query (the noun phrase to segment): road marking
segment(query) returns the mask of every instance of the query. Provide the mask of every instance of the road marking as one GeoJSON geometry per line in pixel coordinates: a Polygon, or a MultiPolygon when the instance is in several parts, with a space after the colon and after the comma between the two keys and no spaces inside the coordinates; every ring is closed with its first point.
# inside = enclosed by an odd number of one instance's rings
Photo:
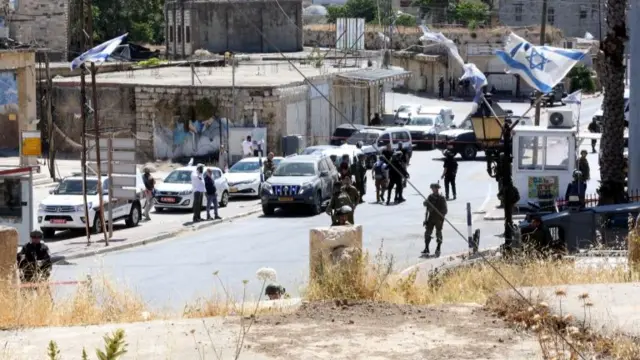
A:
{"type": "MultiPolygon", "coordinates": [[[[476,214],[472,219],[472,224],[480,220],[486,212],[485,208],[486,208],[491,199],[492,193],[492,183],[489,182],[486,196],[483,202],[476,212],[472,212],[476,214]]],[[[417,268],[424,264],[430,260],[425,260],[409,267],[405,269],[400,272],[401,276],[407,276],[417,268]]],[[[441,255],[448,257],[446,258],[453,257],[457,257],[461,255],[465,255],[468,254],[468,250],[467,252],[462,252],[457,254],[445,255],[441,255]]],[[[462,225],[466,225],[466,222],[462,224],[462,225]]],[[[478,250],[481,251],[481,249],[478,250]]]]}

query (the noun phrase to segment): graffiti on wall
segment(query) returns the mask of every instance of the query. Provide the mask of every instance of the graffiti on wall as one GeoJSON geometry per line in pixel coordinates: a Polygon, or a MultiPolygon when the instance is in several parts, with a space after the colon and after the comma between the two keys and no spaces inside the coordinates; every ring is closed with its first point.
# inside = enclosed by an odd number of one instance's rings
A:
{"type": "Polygon", "coordinates": [[[175,159],[187,157],[198,157],[215,156],[219,150],[220,144],[220,137],[222,134],[223,144],[226,137],[229,124],[226,119],[186,120],[179,117],[175,117],[171,126],[167,126],[160,123],[154,123],[154,147],[155,157],[159,159],[175,159]]]}
{"type": "Polygon", "coordinates": [[[18,124],[17,118],[18,110],[18,89],[16,75],[15,71],[4,71],[0,73],[0,128],[4,130],[0,132],[0,148],[7,149],[16,149],[19,147],[18,124]]]}

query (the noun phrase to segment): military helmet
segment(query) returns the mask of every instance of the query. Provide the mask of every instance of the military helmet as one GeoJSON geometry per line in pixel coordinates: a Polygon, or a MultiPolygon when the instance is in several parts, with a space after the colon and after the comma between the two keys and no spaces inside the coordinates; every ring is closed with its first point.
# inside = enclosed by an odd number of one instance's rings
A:
{"type": "Polygon", "coordinates": [[[345,205],[338,209],[338,213],[342,215],[350,214],[352,212],[352,208],[348,205],[345,205]]]}
{"type": "Polygon", "coordinates": [[[365,154],[364,153],[360,153],[356,156],[358,156],[358,158],[364,158],[365,156],[365,154]]]}
{"type": "Polygon", "coordinates": [[[580,170],[574,170],[573,175],[574,178],[582,177],[583,174],[582,173],[580,170]]]}
{"type": "Polygon", "coordinates": [[[30,232],[30,238],[38,238],[42,239],[43,237],[43,233],[39,230],[34,230],[30,232]]]}
{"type": "Polygon", "coordinates": [[[362,148],[363,144],[363,143],[362,141],[358,141],[356,144],[356,146],[358,149],[362,148]]]}
{"type": "Polygon", "coordinates": [[[431,189],[438,189],[440,188],[440,184],[436,182],[437,183],[432,183],[430,186],[431,189]]]}
{"type": "Polygon", "coordinates": [[[334,190],[339,190],[342,186],[342,184],[338,182],[334,182],[333,187],[334,190]]]}
{"type": "Polygon", "coordinates": [[[265,291],[266,295],[281,295],[285,294],[286,290],[285,288],[278,284],[271,284],[266,287],[265,291]]]}

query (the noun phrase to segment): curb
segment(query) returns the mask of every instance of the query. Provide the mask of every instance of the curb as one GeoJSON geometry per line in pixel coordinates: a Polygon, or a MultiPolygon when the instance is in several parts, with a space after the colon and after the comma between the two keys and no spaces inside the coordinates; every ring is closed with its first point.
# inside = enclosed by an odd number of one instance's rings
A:
{"type": "Polygon", "coordinates": [[[190,231],[198,231],[219,224],[231,221],[258,213],[262,211],[261,208],[232,216],[219,221],[212,221],[194,226],[184,227],[177,230],[164,232],[144,239],[125,244],[99,248],[99,249],[92,250],[66,256],[65,255],[53,256],[51,260],[54,264],[61,262],[109,253],[146,245],[169,239],[190,231]]]}
{"type": "MultiPolygon", "coordinates": [[[[503,220],[505,219],[504,215],[485,215],[483,219],[485,220],[492,221],[499,220],[503,220]]],[[[522,214],[512,215],[513,220],[524,220],[526,217],[526,215],[522,214]]]]}

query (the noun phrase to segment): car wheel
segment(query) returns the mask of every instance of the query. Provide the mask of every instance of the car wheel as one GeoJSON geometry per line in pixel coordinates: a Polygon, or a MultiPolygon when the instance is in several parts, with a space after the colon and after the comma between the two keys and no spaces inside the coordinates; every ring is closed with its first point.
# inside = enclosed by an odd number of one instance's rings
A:
{"type": "Polygon", "coordinates": [[[229,195],[227,191],[224,191],[222,194],[221,199],[219,205],[221,207],[225,207],[228,205],[229,201],[229,195]]]}
{"type": "Polygon", "coordinates": [[[477,152],[477,151],[475,147],[471,145],[467,145],[463,150],[461,154],[462,158],[465,160],[472,160],[476,158],[477,152]]]}
{"type": "Polygon", "coordinates": [[[103,231],[102,227],[102,223],[100,219],[100,213],[96,213],[96,214],[94,217],[93,225],[91,229],[94,234],[98,234],[102,232],[103,231]]]}
{"type": "Polygon", "coordinates": [[[161,212],[165,210],[165,208],[159,207],[155,207],[155,212],[161,212]]]}
{"type": "Polygon", "coordinates": [[[315,196],[313,205],[311,205],[311,214],[315,216],[316,215],[320,214],[322,211],[322,196],[320,191],[318,191],[315,196]]]}
{"type": "Polygon", "coordinates": [[[55,235],[56,230],[51,228],[41,228],[41,230],[45,239],[49,239],[54,237],[55,235]]]}
{"type": "Polygon", "coordinates": [[[138,225],[140,221],[141,216],[140,215],[141,211],[140,210],[140,204],[136,203],[134,203],[131,208],[130,213],[127,218],[126,217],[125,223],[127,227],[134,227],[138,225]]]}
{"type": "Polygon", "coordinates": [[[275,208],[273,206],[269,205],[262,205],[263,213],[266,216],[270,216],[274,214],[274,212],[275,208]]]}

